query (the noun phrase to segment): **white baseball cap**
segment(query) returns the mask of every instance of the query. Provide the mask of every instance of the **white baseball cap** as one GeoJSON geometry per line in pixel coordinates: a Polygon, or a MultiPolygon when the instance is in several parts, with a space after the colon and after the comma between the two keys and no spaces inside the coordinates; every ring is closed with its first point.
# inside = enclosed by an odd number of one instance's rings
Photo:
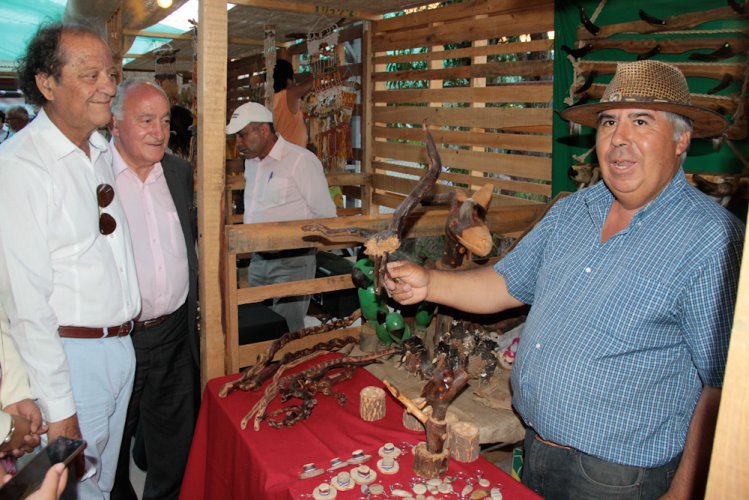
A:
{"type": "Polygon", "coordinates": [[[248,102],[238,107],[232,115],[229,123],[226,127],[226,134],[235,134],[241,130],[250,123],[273,123],[273,117],[271,111],[261,104],[253,102],[248,102]]]}

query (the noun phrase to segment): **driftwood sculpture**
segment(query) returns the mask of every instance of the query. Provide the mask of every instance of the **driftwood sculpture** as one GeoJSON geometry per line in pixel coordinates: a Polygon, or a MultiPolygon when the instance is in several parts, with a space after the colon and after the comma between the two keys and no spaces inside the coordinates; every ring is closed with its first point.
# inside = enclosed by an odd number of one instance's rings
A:
{"type": "Polygon", "coordinates": [[[449,450],[444,446],[447,439],[447,425],[446,418],[448,406],[467,384],[469,379],[468,374],[463,370],[454,371],[446,367],[445,356],[441,355],[438,360],[432,377],[423,388],[422,393],[427,405],[432,407],[431,415],[424,414],[419,407],[405,396],[393,385],[385,381],[385,385],[398,400],[402,402],[411,413],[425,425],[426,435],[426,442],[418,444],[414,449],[414,472],[421,477],[430,478],[437,478],[447,473],[449,462],[449,450]]]}
{"type": "Polygon", "coordinates": [[[268,385],[263,396],[242,420],[240,425],[243,430],[254,415],[254,430],[259,430],[260,422],[267,417],[265,411],[272,400],[281,395],[281,401],[285,402],[292,398],[300,399],[303,403],[296,405],[289,405],[273,412],[273,417],[283,414],[284,418],[280,420],[274,420],[269,424],[275,427],[288,427],[299,421],[309,417],[313,408],[317,403],[313,396],[318,392],[337,397],[339,404],[345,404],[346,396],[341,393],[334,393],[332,389],[333,385],[349,378],[353,375],[353,369],[358,366],[364,366],[376,362],[380,357],[389,356],[398,352],[399,348],[392,348],[372,354],[360,356],[346,356],[321,362],[297,374],[281,377],[285,371],[322,353],[317,352],[305,357],[300,358],[279,368],[274,377],[272,383],[268,385]],[[342,368],[342,372],[330,375],[330,371],[342,368]]]}
{"type": "Polygon", "coordinates": [[[487,256],[492,249],[493,245],[492,235],[486,224],[486,212],[491,201],[493,190],[493,184],[487,183],[478,191],[469,197],[463,190],[457,190],[431,196],[421,200],[421,205],[449,205],[449,211],[445,228],[446,241],[444,251],[438,267],[447,268],[456,268],[461,266],[466,258],[472,254],[482,257],[487,256]]]}
{"type": "Polygon", "coordinates": [[[320,343],[309,349],[286,354],[280,361],[273,361],[275,354],[288,343],[305,337],[347,327],[354,323],[361,315],[361,310],[356,310],[348,317],[321,325],[286,333],[269,345],[265,352],[258,356],[257,362],[243,371],[241,377],[223,385],[219,392],[219,397],[224,398],[235,390],[252,391],[256,390],[281,367],[301,357],[317,352],[328,352],[341,349],[346,344],[357,342],[352,336],[344,339],[334,339],[326,343],[320,343]]]}
{"type": "Polygon", "coordinates": [[[329,228],[323,225],[313,224],[302,226],[303,231],[315,232],[331,241],[341,240],[349,242],[353,240],[364,244],[364,252],[375,264],[375,271],[374,276],[376,293],[380,293],[389,255],[400,247],[403,238],[405,226],[408,217],[415,208],[434,186],[441,171],[442,165],[434,140],[424,124],[423,129],[426,135],[426,148],[430,161],[430,165],[422,178],[408,196],[403,200],[394,213],[391,224],[384,230],[375,233],[358,227],[335,229],[329,228]]]}

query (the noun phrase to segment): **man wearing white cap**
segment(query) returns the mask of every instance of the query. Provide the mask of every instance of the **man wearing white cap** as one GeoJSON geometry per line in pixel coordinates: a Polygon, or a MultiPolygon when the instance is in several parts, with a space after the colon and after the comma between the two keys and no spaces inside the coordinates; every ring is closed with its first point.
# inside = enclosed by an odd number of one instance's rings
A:
{"type": "Polygon", "coordinates": [[[569,107],[561,117],[597,128],[596,150],[603,181],[560,200],[511,253],[494,266],[463,272],[427,271],[411,262],[388,263],[390,278],[384,281],[395,299],[406,304],[428,300],[476,313],[490,313],[531,303],[512,372],[513,406],[527,426],[522,482],[547,499],[610,499],[701,498],[706,479],[731,330],[745,227],[734,216],[688,183],[681,167],[691,138],[722,135],[727,124],[720,114],[691,105],[686,79],[676,67],[654,60],[620,63],[600,102],[569,107]]]}
{"type": "MultiPolygon", "coordinates": [[[[234,112],[226,129],[227,135],[236,134],[237,147],[245,158],[244,224],[335,217],[336,211],[330,196],[322,165],[316,156],[309,151],[286,141],[275,133],[272,113],[263,105],[251,102],[239,106],[234,112]]],[[[316,248],[271,252],[257,252],[253,254],[249,270],[249,282],[252,287],[314,278],[316,266],[316,248]]],[[[304,320],[310,300],[309,296],[277,298],[273,300],[272,309],[285,318],[290,332],[304,328],[304,320]]]]}

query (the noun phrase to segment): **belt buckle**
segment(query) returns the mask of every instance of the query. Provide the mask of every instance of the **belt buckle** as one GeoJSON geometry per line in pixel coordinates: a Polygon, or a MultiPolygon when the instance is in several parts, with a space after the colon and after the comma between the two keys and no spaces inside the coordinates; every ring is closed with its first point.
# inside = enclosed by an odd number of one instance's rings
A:
{"type": "Polygon", "coordinates": [[[109,328],[107,327],[103,327],[102,330],[103,334],[102,338],[107,338],[109,335],[109,328]]]}

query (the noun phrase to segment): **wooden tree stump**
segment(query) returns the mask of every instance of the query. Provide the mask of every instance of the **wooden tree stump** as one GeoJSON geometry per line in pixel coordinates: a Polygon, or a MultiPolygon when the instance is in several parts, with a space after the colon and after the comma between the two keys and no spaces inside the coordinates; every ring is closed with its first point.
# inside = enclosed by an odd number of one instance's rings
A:
{"type": "Polygon", "coordinates": [[[438,478],[444,475],[448,470],[450,454],[449,450],[446,446],[441,453],[433,453],[428,451],[426,443],[422,442],[413,448],[414,456],[414,462],[413,467],[416,474],[421,477],[430,479],[434,478],[438,478]]]}
{"type": "Polygon", "coordinates": [[[450,425],[448,443],[450,454],[454,459],[460,462],[471,462],[478,459],[480,450],[479,441],[479,429],[475,424],[468,422],[457,422],[450,425]]]}
{"type": "MultiPolygon", "coordinates": [[[[416,417],[405,408],[403,412],[402,422],[404,427],[409,430],[419,432],[423,432],[425,429],[424,424],[416,417]]],[[[431,408],[429,407],[424,408],[425,400],[423,397],[413,398],[413,403],[427,415],[431,415],[431,408]]]]}
{"type": "Polygon", "coordinates": [[[376,335],[374,324],[368,322],[364,322],[361,327],[361,331],[359,339],[359,348],[362,352],[369,353],[377,352],[376,351],[383,346],[376,335]]]}
{"type": "Polygon", "coordinates": [[[385,417],[386,411],[385,391],[382,388],[374,386],[367,386],[362,389],[360,393],[360,416],[365,421],[376,421],[385,417]]]}

